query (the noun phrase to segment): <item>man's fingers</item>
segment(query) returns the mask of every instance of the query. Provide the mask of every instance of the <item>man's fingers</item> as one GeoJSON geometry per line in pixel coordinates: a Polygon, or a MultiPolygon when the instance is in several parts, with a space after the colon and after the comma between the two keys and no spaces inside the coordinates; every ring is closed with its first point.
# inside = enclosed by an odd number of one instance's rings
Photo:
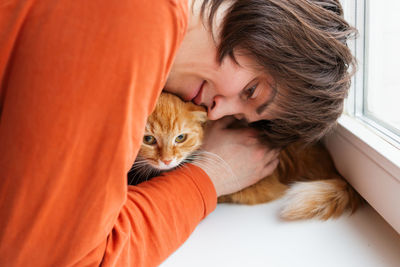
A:
{"type": "Polygon", "coordinates": [[[281,150],[279,149],[272,149],[274,150],[267,151],[266,154],[267,158],[271,159],[268,161],[270,161],[279,157],[281,150]]]}
{"type": "Polygon", "coordinates": [[[273,160],[268,163],[265,167],[263,171],[262,177],[265,177],[271,175],[278,165],[279,163],[279,159],[277,158],[273,160]]]}

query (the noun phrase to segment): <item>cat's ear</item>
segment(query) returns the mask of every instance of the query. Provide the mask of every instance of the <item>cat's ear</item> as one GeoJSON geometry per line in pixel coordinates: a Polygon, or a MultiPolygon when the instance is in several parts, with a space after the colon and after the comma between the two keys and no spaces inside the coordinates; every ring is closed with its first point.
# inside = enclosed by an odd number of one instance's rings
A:
{"type": "Polygon", "coordinates": [[[196,105],[190,102],[185,103],[189,106],[189,109],[194,116],[196,120],[200,122],[201,123],[205,123],[207,120],[207,114],[206,109],[205,107],[196,105]]]}
{"type": "Polygon", "coordinates": [[[207,112],[203,111],[192,111],[192,115],[193,113],[197,121],[199,121],[201,123],[205,123],[207,120],[207,112]]]}

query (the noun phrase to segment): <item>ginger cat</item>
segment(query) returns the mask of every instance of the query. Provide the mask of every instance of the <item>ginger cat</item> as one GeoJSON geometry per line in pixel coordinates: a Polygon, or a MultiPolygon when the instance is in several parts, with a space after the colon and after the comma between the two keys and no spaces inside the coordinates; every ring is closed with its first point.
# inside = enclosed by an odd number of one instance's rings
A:
{"type": "MultiPolygon", "coordinates": [[[[257,183],[236,193],[219,197],[217,202],[222,203],[256,204],[271,201],[284,196],[287,200],[281,214],[282,218],[289,220],[316,218],[323,220],[339,216],[347,211],[354,212],[362,202],[362,198],[358,194],[338,173],[328,152],[322,144],[318,143],[306,146],[294,143],[288,146],[282,150],[279,165],[272,175],[266,177],[257,183]]],[[[163,93],[160,97],[155,109],[148,119],[142,145],[132,171],[128,176],[130,184],[136,184],[146,179],[153,177],[161,172],[175,168],[193,160],[202,160],[200,148],[203,135],[203,126],[207,119],[207,115],[204,109],[191,103],[185,103],[174,95],[163,93]]]]}

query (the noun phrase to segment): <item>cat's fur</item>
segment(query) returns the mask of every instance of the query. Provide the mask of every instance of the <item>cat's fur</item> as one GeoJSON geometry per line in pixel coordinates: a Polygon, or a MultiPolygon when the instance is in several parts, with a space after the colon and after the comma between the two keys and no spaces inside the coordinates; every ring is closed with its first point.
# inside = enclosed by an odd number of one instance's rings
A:
{"type": "MultiPolygon", "coordinates": [[[[223,203],[230,202],[244,204],[256,204],[271,201],[283,196],[287,199],[281,215],[284,219],[292,220],[314,218],[325,220],[332,217],[338,217],[346,211],[354,212],[362,201],[361,197],[357,193],[338,173],[328,152],[321,143],[311,145],[293,144],[283,149],[280,155],[280,162],[273,174],[263,179],[259,182],[234,194],[219,197],[218,202],[223,203]]],[[[203,125],[206,120],[206,113],[203,108],[190,103],[185,103],[177,97],[170,94],[163,93],[160,98],[154,111],[148,119],[144,136],[154,136],[157,141],[156,144],[150,145],[143,143],[136,162],[133,167],[141,178],[145,173],[152,177],[162,171],[178,166],[191,157],[195,151],[199,149],[203,135],[203,125]],[[179,143],[174,142],[175,138],[183,133],[188,135],[185,142],[179,143]],[[161,161],[176,159],[175,164],[168,166],[161,161]]],[[[133,183],[140,181],[133,178],[133,183]]]]}
{"type": "Polygon", "coordinates": [[[329,154],[325,147],[320,142],[306,146],[299,144],[292,144],[283,149],[280,155],[280,162],[273,174],[263,179],[257,183],[234,194],[223,196],[218,199],[219,203],[228,202],[247,204],[256,204],[271,201],[279,198],[283,196],[285,199],[285,203],[281,213],[281,217],[287,220],[292,220],[316,218],[323,220],[338,217],[347,211],[354,212],[363,201],[356,191],[343,179],[337,171],[329,154]]]}

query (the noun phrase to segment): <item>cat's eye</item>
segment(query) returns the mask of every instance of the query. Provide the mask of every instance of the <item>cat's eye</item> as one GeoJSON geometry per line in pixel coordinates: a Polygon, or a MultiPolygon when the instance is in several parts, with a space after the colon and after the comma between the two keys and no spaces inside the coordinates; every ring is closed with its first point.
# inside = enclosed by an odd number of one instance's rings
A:
{"type": "Polygon", "coordinates": [[[177,143],[181,143],[185,141],[187,138],[187,134],[182,134],[178,135],[175,139],[176,144],[177,143]]]}
{"type": "Polygon", "coordinates": [[[154,136],[150,135],[145,135],[143,138],[143,143],[147,144],[148,145],[152,145],[156,144],[156,138],[154,136]]]}

